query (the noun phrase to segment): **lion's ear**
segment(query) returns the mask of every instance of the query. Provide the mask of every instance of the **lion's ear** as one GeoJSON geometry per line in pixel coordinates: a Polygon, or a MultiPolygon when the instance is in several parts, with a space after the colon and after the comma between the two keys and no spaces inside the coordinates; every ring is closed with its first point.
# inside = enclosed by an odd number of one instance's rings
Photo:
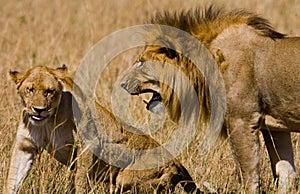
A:
{"type": "Polygon", "coordinates": [[[66,71],[68,69],[66,65],[64,63],[61,67],[57,67],[58,70],[66,71]]]}
{"type": "Polygon", "coordinates": [[[66,76],[66,77],[59,79],[61,83],[63,86],[63,91],[72,92],[73,90],[74,83],[72,79],[70,77],[66,76]]]}
{"type": "Polygon", "coordinates": [[[61,78],[59,77],[64,77],[68,76],[68,69],[66,65],[64,64],[60,67],[59,67],[52,72],[56,75],[54,76],[61,78]]]}
{"type": "Polygon", "coordinates": [[[64,63],[62,66],[52,70],[52,75],[53,73],[55,77],[59,80],[63,87],[63,90],[66,91],[71,92],[73,88],[73,81],[68,75],[68,69],[66,65],[64,63]]]}
{"type": "Polygon", "coordinates": [[[10,69],[9,74],[9,76],[11,80],[15,82],[17,85],[22,81],[23,77],[23,75],[17,71],[11,71],[10,69]]]}
{"type": "Polygon", "coordinates": [[[177,54],[175,50],[171,48],[163,47],[159,49],[158,52],[158,53],[162,53],[166,55],[168,58],[173,59],[177,56],[177,54]]]}

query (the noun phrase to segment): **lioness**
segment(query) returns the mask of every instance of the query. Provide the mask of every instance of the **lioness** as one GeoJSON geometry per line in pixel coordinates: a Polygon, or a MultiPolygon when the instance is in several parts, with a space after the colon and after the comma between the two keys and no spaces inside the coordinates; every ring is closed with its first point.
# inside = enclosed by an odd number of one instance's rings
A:
{"type": "MultiPolygon", "coordinates": [[[[226,113],[224,123],[224,127],[227,131],[238,169],[242,178],[242,182],[247,192],[253,193],[258,192],[260,183],[260,147],[258,133],[262,132],[269,154],[274,178],[278,180],[279,192],[287,192],[296,178],[290,132],[299,132],[300,126],[300,38],[296,37],[288,37],[274,30],[266,19],[242,10],[226,11],[211,6],[204,10],[198,9],[173,13],[167,12],[158,14],[150,19],[149,23],[175,27],[188,33],[200,41],[208,49],[218,65],[224,79],[226,92],[226,113]]],[[[199,100],[201,112],[199,122],[204,124],[210,121],[211,106],[210,97],[215,94],[210,93],[203,75],[189,59],[181,53],[190,54],[193,47],[187,45],[181,33],[168,31],[158,25],[156,29],[146,28],[145,39],[147,45],[142,53],[138,56],[137,61],[123,78],[121,86],[131,94],[136,95],[143,93],[153,93],[152,99],[147,104],[147,109],[154,112],[158,110],[161,103],[166,107],[172,119],[178,123],[181,114],[180,103],[176,96],[181,95],[188,95],[182,82],[170,71],[163,71],[165,64],[171,64],[179,71],[183,72],[187,77],[197,93],[199,100]],[[168,86],[156,78],[173,77],[168,86]],[[154,66],[153,61],[159,61],[161,67],[158,71],[154,66]],[[170,86],[179,90],[175,95],[170,86]]],[[[217,136],[220,134],[211,134],[217,136]]]]}
{"type": "Polygon", "coordinates": [[[11,79],[15,82],[24,107],[22,112],[11,159],[6,189],[5,193],[17,193],[17,192],[32,166],[36,154],[40,151],[44,149],[54,156],[58,161],[66,165],[71,165],[71,179],[69,187],[69,192],[74,192],[74,175],[76,168],[74,160],[76,156],[76,147],[74,144],[74,133],[76,133],[76,127],[73,116],[72,105],[72,95],[68,92],[64,92],[64,88],[66,84],[66,66],[55,69],[40,67],[33,68],[23,74],[13,70],[9,74],[11,79]]]}
{"type": "MultiPolygon", "coordinates": [[[[10,77],[17,85],[18,92],[25,108],[22,112],[15,143],[13,149],[5,193],[17,193],[33,164],[35,155],[42,150],[46,150],[53,155],[55,159],[66,165],[70,165],[71,173],[71,179],[68,189],[68,193],[75,193],[75,179],[77,146],[74,138],[78,136],[76,126],[82,120],[81,134],[99,134],[105,132],[108,134],[112,134],[113,146],[122,144],[131,149],[138,150],[146,150],[161,146],[149,136],[136,134],[128,132],[121,126],[109,111],[96,102],[97,115],[92,115],[97,118],[99,126],[95,126],[91,117],[90,112],[86,112],[86,106],[82,94],[75,96],[71,93],[72,89],[77,86],[67,74],[67,69],[65,65],[56,69],[45,67],[35,67],[29,70],[24,74],[14,71],[9,72],[10,77]],[[88,125],[83,121],[88,121],[88,125]]],[[[179,182],[183,186],[186,192],[192,192],[196,189],[196,185],[193,181],[187,170],[175,159],[159,167],[145,170],[134,170],[134,166],[137,165],[138,160],[150,162],[155,162],[159,156],[154,156],[148,159],[144,153],[135,158],[129,158],[123,166],[124,168],[115,167],[107,163],[97,156],[93,154],[93,161],[88,171],[88,180],[90,180],[85,192],[89,191],[93,186],[92,182],[96,184],[100,182],[104,183],[104,192],[119,193],[130,190],[136,192],[147,192],[155,190],[157,193],[164,192],[171,193],[179,182]]],[[[106,145],[99,135],[99,142],[95,141],[96,145],[93,149],[95,154],[105,152],[110,155],[110,150],[103,150],[112,144],[106,145]]],[[[162,153],[169,154],[162,146],[162,153]]],[[[197,193],[201,192],[197,189],[197,193]]]]}

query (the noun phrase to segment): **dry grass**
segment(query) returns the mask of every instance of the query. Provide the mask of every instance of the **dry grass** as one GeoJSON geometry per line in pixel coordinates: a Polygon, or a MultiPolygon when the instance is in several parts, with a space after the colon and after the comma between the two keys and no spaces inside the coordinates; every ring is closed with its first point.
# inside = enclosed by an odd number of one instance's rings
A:
{"type": "MultiPolygon", "coordinates": [[[[127,0],[117,1],[67,0],[63,1],[55,0],[50,1],[42,0],[33,1],[27,0],[22,1],[14,0],[10,1],[0,0],[0,69],[1,75],[0,108],[0,194],[3,188],[8,171],[9,162],[21,106],[13,83],[7,80],[7,73],[9,69],[24,70],[37,65],[45,65],[56,67],[63,63],[67,64],[71,71],[75,71],[84,55],[96,42],[110,33],[125,27],[141,23],[148,17],[158,10],[167,9],[190,8],[196,5],[207,5],[212,1],[183,0],[171,0],[133,1],[127,0]]],[[[228,142],[225,141],[216,146],[216,149],[204,157],[199,157],[197,149],[199,145],[195,142],[183,152],[180,158],[200,187],[203,180],[209,182],[214,188],[218,188],[220,193],[240,192],[236,173],[234,169],[234,165],[228,142]]],[[[300,4],[299,0],[267,0],[263,1],[255,0],[248,1],[233,0],[227,1],[216,1],[218,5],[224,5],[229,8],[244,8],[261,14],[270,20],[276,29],[290,35],[300,35],[300,22],[299,18],[300,4]]],[[[67,182],[66,168],[62,167],[44,152],[37,160],[20,193],[63,193],[67,182]]],[[[117,59],[123,59],[122,63],[114,61],[111,67],[100,81],[98,94],[103,104],[109,105],[111,88],[119,73],[131,63],[134,55],[126,58],[122,57],[117,59]]],[[[262,168],[263,190],[267,193],[274,193],[272,175],[266,151],[262,143],[262,168]]],[[[293,138],[295,154],[296,166],[300,167],[300,136],[295,134],[293,138]]],[[[136,101],[132,106],[145,106],[136,101]]]]}

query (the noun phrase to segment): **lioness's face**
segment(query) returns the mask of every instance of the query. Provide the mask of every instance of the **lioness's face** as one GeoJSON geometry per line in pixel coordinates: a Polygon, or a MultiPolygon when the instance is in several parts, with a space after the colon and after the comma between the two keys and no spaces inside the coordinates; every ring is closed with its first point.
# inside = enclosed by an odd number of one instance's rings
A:
{"type": "Polygon", "coordinates": [[[18,88],[18,92],[20,96],[25,107],[24,109],[26,116],[28,116],[31,123],[37,125],[43,124],[54,114],[58,107],[60,102],[60,98],[62,93],[62,86],[58,79],[57,79],[53,73],[48,71],[48,68],[42,67],[37,67],[30,70],[23,75],[17,72],[11,72],[11,77],[17,84],[18,88]]]}
{"type": "Polygon", "coordinates": [[[176,62],[177,55],[175,51],[169,49],[164,47],[152,46],[148,46],[143,53],[139,56],[137,60],[122,79],[121,85],[129,94],[134,95],[138,95],[144,93],[153,93],[152,98],[148,101],[144,100],[147,109],[155,113],[161,112],[162,108],[162,103],[165,104],[168,99],[165,98],[163,90],[165,90],[164,84],[160,81],[165,79],[163,78],[165,69],[164,65],[168,63],[170,64],[176,62]]]}

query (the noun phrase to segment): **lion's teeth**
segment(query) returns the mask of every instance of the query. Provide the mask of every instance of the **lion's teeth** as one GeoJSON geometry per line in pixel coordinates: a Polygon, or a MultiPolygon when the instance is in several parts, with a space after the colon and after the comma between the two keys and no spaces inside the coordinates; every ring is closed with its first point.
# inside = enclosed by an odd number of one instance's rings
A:
{"type": "Polygon", "coordinates": [[[32,118],[35,120],[36,120],[40,121],[44,119],[44,117],[40,116],[34,116],[33,114],[32,118]]]}
{"type": "Polygon", "coordinates": [[[146,100],[143,100],[144,103],[148,105],[150,101],[147,102],[146,100]]]}

